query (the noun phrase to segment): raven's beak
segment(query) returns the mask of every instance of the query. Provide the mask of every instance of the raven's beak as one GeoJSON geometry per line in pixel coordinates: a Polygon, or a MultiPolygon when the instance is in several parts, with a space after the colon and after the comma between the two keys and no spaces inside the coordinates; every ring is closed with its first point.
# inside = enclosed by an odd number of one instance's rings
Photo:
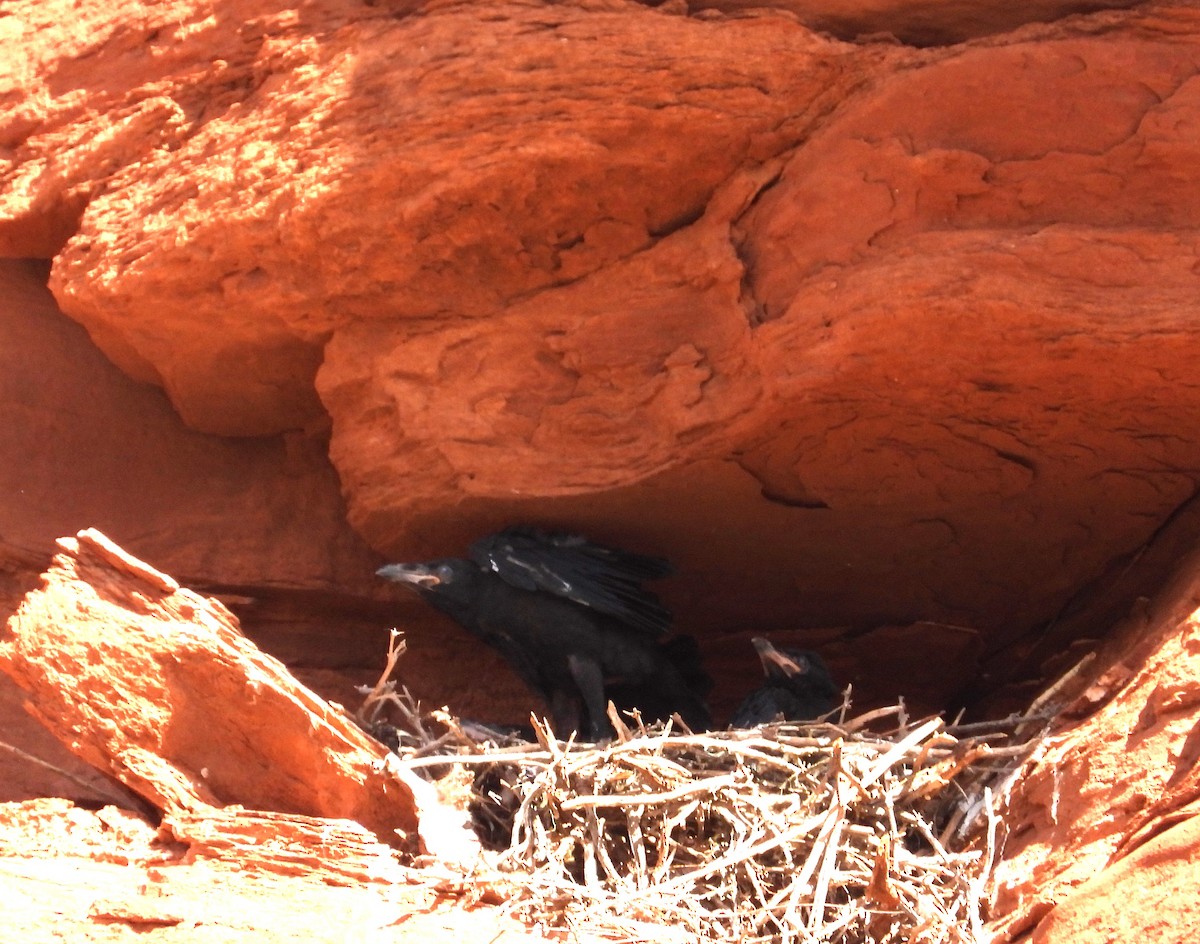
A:
{"type": "Polygon", "coordinates": [[[768,640],[762,637],[754,637],[751,641],[759,657],[765,672],[772,664],[789,677],[806,674],[809,670],[808,662],[795,660],[779,650],[768,640]]]}
{"type": "Polygon", "coordinates": [[[424,587],[428,588],[438,586],[441,582],[438,577],[422,564],[404,564],[390,564],[376,570],[376,575],[392,582],[408,584],[418,588],[424,587]]]}

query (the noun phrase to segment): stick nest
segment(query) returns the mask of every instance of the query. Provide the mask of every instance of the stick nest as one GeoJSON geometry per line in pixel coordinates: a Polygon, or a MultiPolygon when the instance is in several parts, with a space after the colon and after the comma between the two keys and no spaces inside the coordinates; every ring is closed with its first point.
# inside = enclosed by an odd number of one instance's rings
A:
{"type": "Polygon", "coordinates": [[[602,747],[558,741],[544,722],[535,722],[536,746],[472,729],[442,711],[423,715],[409,697],[387,681],[396,657],[359,714],[370,723],[384,703],[401,706],[396,751],[412,767],[443,772],[454,766],[474,770],[470,800],[481,833],[497,847],[487,874],[462,875],[460,887],[487,882],[500,889],[510,908],[527,921],[597,939],[654,941],[967,942],[982,940],[987,881],[993,859],[996,825],[991,788],[1024,749],[994,746],[1026,719],[1009,719],[980,732],[978,726],[949,727],[937,717],[910,724],[899,707],[824,723],[778,723],[747,730],[691,733],[678,723],[646,728],[635,719],[613,718],[618,737],[602,747]]]}

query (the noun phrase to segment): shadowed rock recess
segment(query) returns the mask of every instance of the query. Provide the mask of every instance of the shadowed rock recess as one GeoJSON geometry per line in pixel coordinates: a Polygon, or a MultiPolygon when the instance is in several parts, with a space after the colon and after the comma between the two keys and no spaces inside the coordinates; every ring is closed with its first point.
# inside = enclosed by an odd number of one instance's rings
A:
{"type": "MultiPolygon", "coordinates": [[[[519,722],[536,705],[498,656],[372,575],[381,562],[461,555],[471,540],[514,522],[579,531],[605,543],[672,559],[678,574],[656,585],[681,630],[696,635],[717,683],[710,704],[722,721],[760,675],[750,637],[819,651],[861,708],[905,698],[914,712],[965,707],[981,715],[1020,706],[1092,649],[1139,678],[1149,638],[1127,627],[1177,572],[1186,584],[1200,525],[1200,388],[1193,365],[1200,327],[1200,2],[999,4],[990,0],[739,2],[312,0],[170,0],[148,5],[15,0],[0,24],[0,384],[0,617],[8,618],[48,566],[56,538],[93,527],[197,591],[220,594],[252,637],[323,693],[347,704],[380,669],[389,625],[407,632],[403,679],[418,697],[468,716],[519,722]]],[[[1034,823],[1019,860],[1049,891],[1035,895],[1010,876],[1002,897],[1011,935],[1077,941],[1106,894],[1081,874],[1050,883],[1054,848],[1071,848],[1054,816],[1034,823]],[[1083,883],[1075,911],[1051,907],[1083,883]]],[[[21,697],[0,687],[8,742],[70,774],[58,781],[0,751],[4,799],[109,790],[17,710],[21,697]]],[[[1119,869],[1153,848],[1194,850],[1177,829],[1126,847],[1107,833],[1082,862],[1119,869]]],[[[1145,685],[1144,729],[1169,713],[1173,737],[1200,703],[1165,683],[1145,685]]],[[[1148,769],[1112,771],[1111,782],[1175,776],[1146,771],[1191,743],[1135,754],[1148,769]]],[[[1148,634],[1188,626],[1183,603],[1148,634]]],[[[1105,780],[1088,794],[1098,820],[1108,808],[1105,780]]],[[[1162,798],[1121,796],[1122,815],[1162,798]]]]}

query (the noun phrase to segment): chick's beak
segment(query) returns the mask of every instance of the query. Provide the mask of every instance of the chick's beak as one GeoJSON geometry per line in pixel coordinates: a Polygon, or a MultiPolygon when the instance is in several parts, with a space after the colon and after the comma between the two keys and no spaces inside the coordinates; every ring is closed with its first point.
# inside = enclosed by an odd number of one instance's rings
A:
{"type": "Polygon", "coordinates": [[[773,665],[789,677],[807,674],[809,667],[806,662],[793,659],[779,650],[768,640],[762,637],[754,637],[751,641],[759,657],[765,671],[773,665]]]}

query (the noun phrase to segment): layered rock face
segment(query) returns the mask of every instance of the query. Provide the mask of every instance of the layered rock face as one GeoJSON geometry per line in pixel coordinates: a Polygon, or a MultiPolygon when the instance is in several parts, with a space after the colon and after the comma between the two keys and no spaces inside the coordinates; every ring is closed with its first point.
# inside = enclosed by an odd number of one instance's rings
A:
{"type": "Polygon", "coordinates": [[[714,702],[720,717],[756,674],[748,634],[817,646],[866,702],[906,696],[922,707],[977,703],[1005,681],[1036,681],[1072,643],[1103,636],[1137,596],[1152,594],[1197,532],[1200,389],[1191,376],[1198,313],[1200,3],[1086,3],[795,3],[472,2],[178,0],[139,7],[21,2],[0,23],[8,69],[0,95],[0,254],[49,261],[3,263],[0,303],[0,554],[5,617],[48,562],[53,539],[91,525],[188,583],[236,595],[245,625],[290,661],[321,667],[365,665],[390,621],[409,627],[417,692],[468,713],[526,714],[529,698],[490,652],[447,660],[466,638],[372,584],[380,560],[459,553],[474,536],[516,520],[584,531],[598,539],[673,558],[681,572],[661,592],[721,676],[714,702]]]}
{"type": "MultiPolygon", "coordinates": [[[[41,4],[9,27],[30,51],[8,112],[4,248],[9,254],[56,255],[50,283],[61,306],[133,378],[161,385],[189,427],[224,436],[332,429],[331,454],[355,530],[383,554],[410,556],[456,551],[479,532],[517,518],[578,528],[675,557],[683,575],[667,592],[683,623],[704,634],[937,621],[979,631],[975,652],[989,657],[1056,616],[1084,583],[1141,546],[1191,495],[1200,452],[1189,435],[1200,405],[1186,361],[1195,301],[1193,84],[1195,8],[1169,4],[1073,19],[942,49],[847,43],[815,34],[788,10],[736,16],[625,4],[394,5],[159,5],[134,27],[97,7],[86,30],[54,29],[55,7],[41,4]]],[[[851,646],[841,656],[846,674],[872,675],[871,660],[851,646]]]]}

